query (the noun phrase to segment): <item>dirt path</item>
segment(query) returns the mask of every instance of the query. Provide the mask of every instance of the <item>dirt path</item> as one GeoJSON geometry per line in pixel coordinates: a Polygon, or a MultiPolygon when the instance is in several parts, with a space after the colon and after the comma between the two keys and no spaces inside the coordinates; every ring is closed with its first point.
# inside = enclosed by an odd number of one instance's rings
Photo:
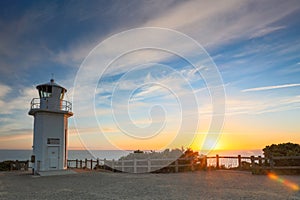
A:
{"type": "MultiPolygon", "coordinates": [[[[289,199],[300,200],[300,191],[296,191],[278,181],[272,180],[266,176],[259,176],[244,172],[226,171],[195,172],[170,174],[136,174],[114,173],[96,172],[92,172],[80,173],[71,175],[42,177],[34,177],[29,174],[5,172],[0,173],[0,199],[61,199],[252,199],[270,199],[274,200],[279,199],[289,199]]],[[[300,176],[281,176],[282,180],[287,180],[296,184],[300,185],[300,176]]]]}

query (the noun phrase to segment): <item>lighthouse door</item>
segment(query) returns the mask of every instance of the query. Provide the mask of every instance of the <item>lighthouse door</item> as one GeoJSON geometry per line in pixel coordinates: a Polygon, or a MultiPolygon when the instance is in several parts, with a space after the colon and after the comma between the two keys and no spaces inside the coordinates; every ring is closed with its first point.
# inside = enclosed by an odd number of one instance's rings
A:
{"type": "Polygon", "coordinates": [[[59,161],[59,147],[55,146],[51,147],[48,147],[48,152],[49,166],[49,170],[56,170],[58,169],[59,161]]]}

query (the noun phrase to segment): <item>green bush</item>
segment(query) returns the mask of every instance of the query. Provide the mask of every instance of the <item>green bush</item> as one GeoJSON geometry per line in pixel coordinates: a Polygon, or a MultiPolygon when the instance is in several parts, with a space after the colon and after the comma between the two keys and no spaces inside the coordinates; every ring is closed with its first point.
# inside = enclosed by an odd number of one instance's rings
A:
{"type": "Polygon", "coordinates": [[[263,149],[265,157],[270,158],[270,157],[287,156],[300,156],[300,145],[298,144],[291,143],[289,142],[290,143],[274,144],[270,145],[272,146],[267,146],[263,149]]]}
{"type": "Polygon", "coordinates": [[[2,161],[4,162],[0,162],[0,171],[9,171],[11,168],[11,164],[15,161],[2,161]]]}
{"type": "MultiPolygon", "coordinates": [[[[264,153],[264,156],[269,159],[271,159],[274,157],[285,157],[296,156],[300,156],[300,145],[298,144],[291,143],[289,142],[290,143],[274,144],[270,145],[272,146],[267,146],[263,149],[264,153]]],[[[274,166],[300,166],[300,159],[295,159],[285,158],[287,159],[274,160],[274,166]]]]}

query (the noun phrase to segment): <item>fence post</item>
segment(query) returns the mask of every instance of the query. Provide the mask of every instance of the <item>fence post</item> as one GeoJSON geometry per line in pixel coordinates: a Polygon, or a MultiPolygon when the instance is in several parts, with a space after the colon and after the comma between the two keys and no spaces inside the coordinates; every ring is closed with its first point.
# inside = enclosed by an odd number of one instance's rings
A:
{"type": "Polygon", "coordinates": [[[29,164],[29,160],[27,160],[25,164],[24,170],[25,169],[27,172],[28,170],[29,164]]]}
{"type": "Polygon", "coordinates": [[[207,156],[205,155],[203,159],[204,160],[204,164],[202,165],[204,165],[204,169],[207,169],[207,156]]]}
{"type": "Polygon", "coordinates": [[[103,161],[104,165],[104,170],[108,169],[106,167],[106,159],[105,157],[103,161]]]}
{"type": "Polygon", "coordinates": [[[238,155],[238,168],[241,169],[242,168],[241,159],[241,155],[238,155]]]}
{"type": "Polygon", "coordinates": [[[149,157],[148,159],[148,171],[150,174],[151,170],[151,161],[149,157]]]}
{"type": "Polygon", "coordinates": [[[85,168],[87,168],[87,157],[85,160],[85,168]]]}
{"type": "Polygon", "coordinates": [[[137,173],[137,162],[135,157],[134,159],[134,167],[133,165],[134,169],[134,173],[137,173]]]}
{"type": "Polygon", "coordinates": [[[93,170],[93,159],[91,159],[90,163],[91,161],[90,165],[90,169],[93,170]]]}
{"type": "Polygon", "coordinates": [[[191,171],[194,171],[193,159],[190,159],[191,171]]]}
{"type": "Polygon", "coordinates": [[[113,158],[112,162],[112,166],[111,166],[113,173],[115,170],[115,160],[113,158]]]}
{"type": "Polygon", "coordinates": [[[179,170],[178,163],[178,159],[176,159],[175,162],[175,171],[177,174],[179,170]]]}
{"type": "Polygon", "coordinates": [[[251,166],[252,174],[255,174],[256,172],[255,168],[256,170],[255,163],[255,157],[253,156],[250,157],[251,161],[251,166]]]}
{"type": "Polygon", "coordinates": [[[76,159],[76,170],[78,167],[78,159],[76,159]]]}
{"type": "Polygon", "coordinates": [[[262,157],[260,156],[258,156],[259,166],[262,166],[262,157]]]}
{"type": "Polygon", "coordinates": [[[82,160],[80,160],[80,169],[82,169],[82,160]]]}
{"type": "Polygon", "coordinates": [[[253,169],[254,168],[255,162],[255,157],[253,156],[250,157],[251,161],[251,165],[253,169]]]}
{"type": "Polygon", "coordinates": [[[219,155],[217,153],[216,158],[216,169],[219,169],[219,155]]]}
{"type": "Polygon", "coordinates": [[[123,158],[121,161],[122,171],[123,173],[125,171],[124,162],[123,158]]]}
{"type": "Polygon", "coordinates": [[[18,160],[16,160],[15,165],[16,165],[16,169],[19,170],[20,170],[20,164],[18,160]]]}

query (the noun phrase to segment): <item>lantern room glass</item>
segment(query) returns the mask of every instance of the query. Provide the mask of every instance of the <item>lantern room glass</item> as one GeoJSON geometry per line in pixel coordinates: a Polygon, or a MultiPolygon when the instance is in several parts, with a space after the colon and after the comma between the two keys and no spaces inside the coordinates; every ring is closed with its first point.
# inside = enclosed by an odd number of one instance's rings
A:
{"type": "Polygon", "coordinates": [[[39,94],[40,98],[47,98],[52,96],[52,86],[48,86],[47,85],[39,87],[39,94]]]}

